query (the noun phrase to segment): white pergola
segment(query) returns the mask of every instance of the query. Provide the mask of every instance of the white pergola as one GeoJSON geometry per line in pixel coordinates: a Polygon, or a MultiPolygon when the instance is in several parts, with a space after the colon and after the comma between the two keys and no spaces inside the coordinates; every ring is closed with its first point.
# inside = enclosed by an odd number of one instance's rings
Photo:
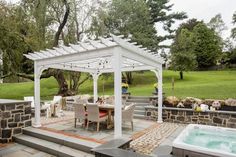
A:
{"type": "Polygon", "coordinates": [[[99,38],[99,40],[90,40],[86,42],[79,42],[76,44],[71,44],[68,46],[61,46],[50,49],[43,51],[26,54],[25,56],[30,59],[34,61],[34,78],[35,76],[34,85],[35,107],[35,118],[34,127],[41,127],[40,118],[40,77],[43,71],[50,68],[74,71],[85,72],[92,74],[93,80],[94,100],[97,100],[98,96],[98,92],[97,85],[98,77],[103,73],[109,73],[114,72],[114,85],[115,107],[115,116],[114,135],[116,139],[122,136],[122,93],[121,86],[122,76],[121,72],[134,71],[146,70],[150,70],[154,72],[157,78],[158,84],[158,123],[162,123],[162,69],[163,59],[157,55],[153,52],[139,45],[135,42],[130,42],[130,39],[124,39],[123,36],[116,36],[111,34],[111,37],[107,38],[99,38]]]}

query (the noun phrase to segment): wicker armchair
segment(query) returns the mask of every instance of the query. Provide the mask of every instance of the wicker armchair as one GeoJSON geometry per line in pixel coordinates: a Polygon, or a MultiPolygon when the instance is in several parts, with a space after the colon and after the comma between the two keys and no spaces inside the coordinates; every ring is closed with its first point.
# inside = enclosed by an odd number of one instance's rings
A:
{"type": "Polygon", "coordinates": [[[51,107],[52,115],[57,117],[61,117],[63,115],[62,104],[62,96],[54,96],[53,100],[50,104],[52,105],[50,105],[51,107]]]}
{"type": "Polygon", "coordinates": [[[133,130],[133,117],[135,105],[134,103],[133,103],[129,105],[125,107],[125,108],[122,112],[122,121],[125,122],[130,122],[131,124],[132,132],[133,130]]]}

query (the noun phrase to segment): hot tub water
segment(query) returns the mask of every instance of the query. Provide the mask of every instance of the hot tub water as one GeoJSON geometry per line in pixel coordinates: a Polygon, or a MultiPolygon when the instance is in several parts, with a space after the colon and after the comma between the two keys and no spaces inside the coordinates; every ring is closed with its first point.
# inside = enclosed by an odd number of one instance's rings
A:
{"type": "Polygon", "coordinates": [[[188,134],[183,141],[184,143],[188,144],[202,147],[212,149],[223,151],[236,154],[236,132],[225,130],[224,131],[222,130],[216,129],[214,130],[200,129],[196,127],[194,129],[190,130],[188,134]]]}

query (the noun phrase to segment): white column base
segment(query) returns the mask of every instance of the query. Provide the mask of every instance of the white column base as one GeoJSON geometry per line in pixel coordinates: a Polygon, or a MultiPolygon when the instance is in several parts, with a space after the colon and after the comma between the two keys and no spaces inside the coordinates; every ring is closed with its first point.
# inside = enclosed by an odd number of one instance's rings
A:
{"type": "Polygon", "coordinates": [[[42,126],[41,124],[34,124],[32,125],[34,128],[38,128],[42,126]]]}
{"type": "Polygon", "coordinates": [[[157,121],[157,123],[161,123],[160,124],[164,122],[162,121],[157,121]]]}

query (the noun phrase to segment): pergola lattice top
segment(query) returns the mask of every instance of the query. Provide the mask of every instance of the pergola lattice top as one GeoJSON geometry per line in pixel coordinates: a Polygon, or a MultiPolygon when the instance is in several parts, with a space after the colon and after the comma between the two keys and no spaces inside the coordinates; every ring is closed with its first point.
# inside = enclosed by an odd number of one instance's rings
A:
{"type": "Polygon", "coordinates": [[[50,49],[43,51],[26,54],[25,56],[30,59],[37,62],[45,68],[53,68],[60,69],[77,71],[93,73],[104,73],[113,72],[112,65],[114,61],[114,58],[112,58],[115,47],[121,47],[123,59],[122,60],[121,71],[128,71],[149,70],[156,69],[157,65],[163,65],[163,60],[160,56],[146,48],[142,48],[142,45],[137,45],[137,43],[133,42],[129,39],[124,39],[123,36],[118,36],[112,35],[108,38],[99,38],[99,40],[91,40],[84,42],[80,42],[76,44],[69,44],[69,46],[61,46],[50,49]]]}

